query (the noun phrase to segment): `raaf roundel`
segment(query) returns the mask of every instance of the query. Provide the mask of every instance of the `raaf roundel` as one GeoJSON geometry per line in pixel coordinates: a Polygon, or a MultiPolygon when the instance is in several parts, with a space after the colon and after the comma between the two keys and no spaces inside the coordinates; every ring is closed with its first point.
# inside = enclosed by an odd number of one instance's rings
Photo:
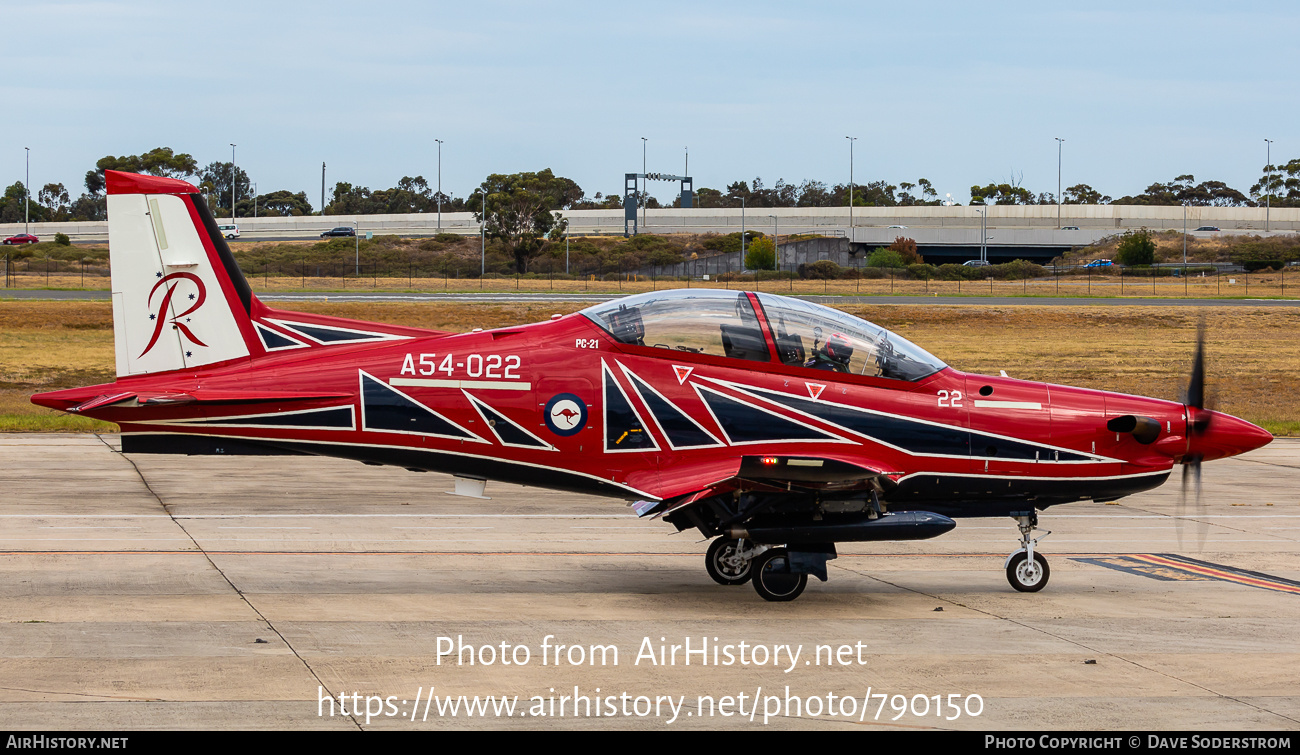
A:
{"type": "Polygon", "coordinates": [[[1203,347],[1198,344],[1187,400],[1183,403],[960,372],[892,332],[830,308],[772,294],[702,289],[661,291],[616,299],[564,317],[530,325],[458,334],[273,310],[253,296],[201,195],[185,181],[107,171],[117,377],[114,383],[33,395],[36,404],[119,423],[125,453],[313,454],[451,473],[466,492],[498,480],[635,501],[636,513],[714,538],[705,557],[708,575],[725,586],[749,582],[767,600],[792,600],[804,590],[809,573],[824,581],[839,542],[932,538],[951,530],[961,517],[1013,516],[1022,541],[1006,562],[1007,578],[1018,591],[1041,590],[1050,572],[1033,536],[1041,509],[1075,501],[1110,501],[1163,484],[1177,463],[1193,476],[1200,462],[1238,454],[1268,444],[1272,435],[1248,422],[1204,408],[1203,347]]]}

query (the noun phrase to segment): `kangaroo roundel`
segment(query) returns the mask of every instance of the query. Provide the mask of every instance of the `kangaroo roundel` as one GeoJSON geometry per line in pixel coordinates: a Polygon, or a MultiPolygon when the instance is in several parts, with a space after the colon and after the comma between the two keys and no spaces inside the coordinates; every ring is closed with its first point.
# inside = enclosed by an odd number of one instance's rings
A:
{"type": "Polygon", "coordinates": [[[587,409],[585,404],[578,396],[568,393],[562,393],[551,398],[544,409],[545,421],[548,428],[558,435],[567,437],[575,434],[585,427],[587,419],[587,409]]]}

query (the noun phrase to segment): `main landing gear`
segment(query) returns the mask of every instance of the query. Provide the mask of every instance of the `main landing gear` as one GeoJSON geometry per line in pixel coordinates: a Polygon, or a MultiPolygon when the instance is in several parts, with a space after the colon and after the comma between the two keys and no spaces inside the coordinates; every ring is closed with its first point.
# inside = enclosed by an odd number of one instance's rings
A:
{"type": "Polygon", "coordinates": [[[1049,530],[1037,538],[1031,538],[1031,534],[1038,527],[1037,512],[1031,512],[1026,515],[1015,515],[1021,535],[1022,547],[1008,557],[1005,566],[1007,578],[1012,587],[1021,592],[1036,592],[1045,587],[1049,579],[1050,571],[1047,561],[1035,548],[1039,540],[1051,534],[1049,530]]]}
{"type": "Polygon", "coordinates": [[[748,540],[719,537],[712,542],[706,554],[706,571],[715,582],[724,585],[737,585],[752,581],[755,591],[766,600],[777,602],[791,601],[798,597],[807,586],[807,573],[793,569],[788,549],[766,545],[757,545],[748,540]]]}
{"type": "Polygon", "coordinates": [[[757,554],[767,549],[766,546],[755,546],[750,543],[747,549],[745,541],[723,537],[719,537],[712,542],[706,553],[706,571],[715,582],[722,585],[736,585],[743,584],[751,579],[753,560],[757,554]]]}

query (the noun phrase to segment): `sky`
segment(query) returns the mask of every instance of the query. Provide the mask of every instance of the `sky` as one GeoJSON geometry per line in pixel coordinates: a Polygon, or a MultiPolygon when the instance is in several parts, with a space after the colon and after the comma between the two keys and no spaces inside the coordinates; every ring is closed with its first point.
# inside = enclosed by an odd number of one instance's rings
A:
{"type": "MultiPolygon", "coordinates": [[[[938,191],[966,204],[971,186],[1014,179],[1034,192],[1056,192],[1059,154],[1063,187],[1083,182],[1115,198],[1186,173],[1246,190],[1262,176],[1268,137],[1275,164],[1299,157],[1300,4],[1292,2],[990,3],[763,2],[545,3],[490,0],[448,2],[44,2],[0,0],[0,26],[8,30],[0,54],[0,183],[24,178],[24,147],[30,147],[32,187],[61,181],[75,198],[97,159],[165,146],[192,154],[201,165],[234,157],[261,191],[306,191],[313,206],[319,204],[321,162],[328,163],[327,179],[380,189],[417,174],[436,184],[440,138],[443,191],[464,197],[488,174],[551,169],[578,182],[588,195],[620,193],[625,172],[652,172],[683,172],[687,150],[696,187],[722,188],[736,180],[848,182],[851,155],[855,182],[931,180],[938,191]]],[[[671,202],[678,185],[652,181],[650,193],[671,202]]]]}

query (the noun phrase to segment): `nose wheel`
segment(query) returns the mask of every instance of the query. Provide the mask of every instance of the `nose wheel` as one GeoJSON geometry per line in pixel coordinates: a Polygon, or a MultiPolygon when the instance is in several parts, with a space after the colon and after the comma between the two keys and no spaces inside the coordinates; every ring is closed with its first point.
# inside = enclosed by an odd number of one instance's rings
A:
{"type": "Polygon", "coordinates": [[[1007,579],[1015,589],[1021,592],[1035,592],[1040,590],[1047,584],[1050,572],[1047,560],[1039,553],[1034,553],[1032,560],[1023,550],[1014,554],[1006,568],[1007,579]]]}
{"type": "Polygon", "coordinates": [[[1045,587],[1050,577],[1050,570],[1046,558],[1035,549],[1039,540],[1051,534],[1049,530],[1037,538],[1031,538],[1033,532],[1037,527],[1037,514],[1034,512],[1027,515],[1015,516],[1021,535],[1022,547],[1008,557],[1005,567],[1007,578],[1013,588],[1021,592],[1037,592],[1045,587]]]}

